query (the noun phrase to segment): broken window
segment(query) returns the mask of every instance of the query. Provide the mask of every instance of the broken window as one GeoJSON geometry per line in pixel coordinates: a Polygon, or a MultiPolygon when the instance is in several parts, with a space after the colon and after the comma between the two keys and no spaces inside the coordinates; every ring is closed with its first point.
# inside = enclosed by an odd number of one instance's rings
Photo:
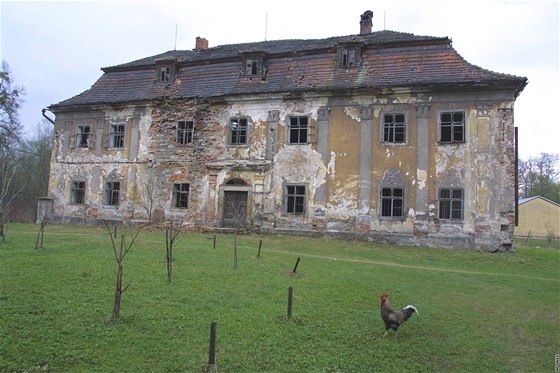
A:
{"type": "Polygon", "coordinates": [[[110,181],[105,183],[104,196],[104,205],[109,206],[118,206],[120,202],[120,186],[121,188],[120,182],[116,181],[110,181]]]}
{"type": "Polygon", "coordinates": [[[191,144],[193,140],[194,129],[194,125],[193,121],[179,121],[177,125],[176,142],[182,145],[191,144]]]}
{"type": "Polygon", "coordinates": [[[305,185],[286,185],[284,198],[285,208],[287,213],[301,214],[305,213],[306,197],[306,189],[305,185]]]}
{"type": "Polygon", "coordinates": [[[383,124],[383,142],[388,143],[406,143],[406,119],[405,114],[401,113],[397,113],[395,114],[385,114],[383,124]]]}
{"type": "Polygon", "coordinates": [[[343,67],[351,67],[355,66],[355,50],[353,49],[342,49],[340,53],[340,66],[343,67]]]}
{"type": "Polygon", "coordinates": [[[159,78],[160,82],[169,82],[171,79],[171,68],[168,66],[162,66],[160,69],[160,76],[159,78]]]}
{"type": "Polygon", "coordinates": [[[90,126],[88,125],[80,125],[76,127],[76,147],[79,148],[88,148],[90,144],[90,126]]]}
{"type": "Polygon", "coordinates": [[[123,148],[124,146],[125,125],[123,124],[114,124],[110,126],[109,147],[112,148],[123,148]]]}
{"type": "Polygon", "coordinates": [[[404,215],[403,207],[404,205],[404,188],[381,188],[381,217],[398,218],[402,218],[404,215]]]}
{"type": "Polygon", "coordinates": [[[246,145],[248,141],[248,123],[247,118],[241,118],[238,117],[230,119],[229,138],[229,145],[246,145]]]}
{"type": "Polygon", "coordinates": [[[173,186],[173,208],[188,208],[188,204],[190,188],[190,184],[186,183],[175,183],[173,186]]]}
{"type": "Polygon", "coordinates": [[[463,200],[464,202],[463,194],[464,196],[463,189],[457,188],[440,188],[439,191],[439,219],[459,220],[463,220],[463,200]]]}
{"type": "Polygon", "coordinates": [[[288,132],[288,144],[306,144],[308,141],[308,117],[304,116],[302,117],[290,117],[288,132]]]}
{"type": "Polygon", "coordinates": [[[259,60],[257,59],[246,59],[245,66],[245,75],[257,75],[259,71],[259,60]]]}
{"type": "Polygon", "coordinates": [[[465,141],[465,112],[441,112],[440,115],[440,143],[461,143],[465,141]]]}
{"type": "Polygon", "coordinates": [[[83,181],[72,181],[70,195],[70,204],[84,204],[85,198],[85,182],[83,181]]]}

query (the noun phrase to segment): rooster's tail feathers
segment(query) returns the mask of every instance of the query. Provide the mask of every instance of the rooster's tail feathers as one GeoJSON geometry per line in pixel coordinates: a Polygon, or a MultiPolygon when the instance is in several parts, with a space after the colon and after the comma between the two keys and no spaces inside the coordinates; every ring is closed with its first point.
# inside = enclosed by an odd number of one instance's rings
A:
{"type": "Polygon", "coordinates": [[[419,317],[419,313],[416,307],[412,305],[407,305],[404,309],[405,311],[409,311],[410,312],[410,316],[413,312],[416,312],[419,317]]]}

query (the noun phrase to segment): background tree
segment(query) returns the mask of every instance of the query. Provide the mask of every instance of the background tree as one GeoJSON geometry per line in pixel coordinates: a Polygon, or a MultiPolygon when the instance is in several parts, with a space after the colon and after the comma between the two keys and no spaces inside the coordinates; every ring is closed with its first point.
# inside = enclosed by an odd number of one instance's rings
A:
{"type": "Polygon", "coordinates": [[[530,157],[526,160],[519,161],[519,170],[518,170],[520,198],[526,198],[534,196],[541,196],[555,202],[560,203],[560,184],[559,177],[560,173],[558,169],[559,159],[559,154],[542,153],[537,157],[530,157]]]}

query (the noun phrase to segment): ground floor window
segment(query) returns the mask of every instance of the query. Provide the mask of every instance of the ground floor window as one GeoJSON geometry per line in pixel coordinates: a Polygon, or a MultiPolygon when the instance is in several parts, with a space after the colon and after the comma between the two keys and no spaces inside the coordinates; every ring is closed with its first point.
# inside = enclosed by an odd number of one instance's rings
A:
{"type": "Polygon", "coordinates": [[[305,212],[306,196],[306,189],[305,185],[285,185],[285,208],[287,213],[302,214],[305,212]]]}
{"type": "Polygon", "coordinates": [[[398,218],[403,217],[403,212],[404,192],[403,188],[381,188],[381,216],[391,218],[398,218]]]}
{"type": "Polygon", "coordinates": [[[120,182],[110,181],[112,182],[106,182],[105,184],[104,197],[104,204],[107,206],[118,206],[120,202],[120,191],[121,187],[120,182]]]}
{"type": "Polygon", "coordinates": [[[439,219],[462,220],[463,218],[463,206],[464,196],[463,189],[457,188],[440,188],[439,191],[439,219]]]}
{"type": "Polygon", "coordinates": [[[173,187],[173,207],[178,208],[188,208],[188,204],[190,188],[190,184],[186,183],[175,183],[173,187]]]}
{"type": "Polygon", "coordinates": [[[70,203],[73,204],[84,204],[85,198],[85,182],[83,181],[73,181],[71,185],[70,199],[70,203]]]}

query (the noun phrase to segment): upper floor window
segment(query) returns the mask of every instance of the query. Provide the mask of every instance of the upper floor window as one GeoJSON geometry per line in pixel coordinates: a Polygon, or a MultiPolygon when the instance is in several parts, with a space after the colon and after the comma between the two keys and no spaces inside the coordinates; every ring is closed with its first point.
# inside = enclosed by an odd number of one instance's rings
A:
{"type": "Polygon", "coordinates": [[[439,219],[459,220],[463,220],[463,206],[464,196],[463,189],[459,188],[440,188],[438,192],[439,204],[439,219]]]}
{"type": "Polygon", "coordinates": [[[104,205],[109,206],[118,206],[120,202],[120,195],[121,183],[117,181],[109,181],[105,183],[104,196],[104,205]]]}
{"type": "Polygon", "coordinates": [[[85,182],[83,181],[72,181],[70,195],[70,204],[84,204],[85,198],[85,182]]]}
{"type": "Polygon", "coordinates": [[[190,184],[186,183],[175,183],[173,187],[173,207],[178,208],[188,208],[189,195],[190,191],[190,184]]]}
{"type": "Polygon", "coordinates": [[[460,111],[456,112],[444,112],[440,113],[440,143],[460,143],[465,142],[465,112],[460,111]]]}
{"type": "Polygon", "coordinates": [[[176,140],[177,144],[185,145],[187,144],[191,144],[193,140],[194,128],[194,121],[178,121],[177,128],[176,136],[176,140]]]}
{"type": "Polygon", "coordinates": [[[340,66],[343,67],[354,67],[355,65],[355,59],[356,53],[355,49],[344,49],[340,51],[340,66]]]}
{"type": "Polygon", "coordinates": [[[285,188],[284,198],[285,206],[285,211],[288,213],[301,214],[305,213],[306,197],[306,189],[305,185],[286,185],[285,188]]]}
{"type": "Polygon", "coordinates": [[[247,118],[236,117],[230,119],[229,133],[229,145],[246,145],[248,142],[248,123],[247,118]]]}
{"type": "Polygon", "coordinates": [[[163,66],[160,68],[159,81],[162,82],[169,82],[171,79],[171,67],[169,66],[163,66]]]}
{"type": "Polygon", "coordinates": [[[257,75],[259,71],[259,60],[257,59],[246,59],[245,62],[245,75],[257,75]]]}
{"type": "Polygon", "coordinates": [[[401,113],[397,113],[393,114],[385,114],[383,122],[383,142],[388,143],[406,143],[406,119],[405,114],[401,113]]]}
{"type": "Polygon", "coordinates": [[[90,144],[90,126],[88,125],[80,125],[76,127],[76,147],[79,148],[88,148],[90,144]]]}
{"type": "Polygon", "coordinates": [[[288,144],[306,144],[308,141],[308,129],[309,131],[308,122],[308,117],[304,116],[290,117],[289,125],[288,130],[288,144]]]}
{"type": "Polygon", "coordinates": [[[123,148],[124,146],[125,125],[123,124],[114,124],[110,126],[109,141],[109,147],[112,148],[123,148]]]}

